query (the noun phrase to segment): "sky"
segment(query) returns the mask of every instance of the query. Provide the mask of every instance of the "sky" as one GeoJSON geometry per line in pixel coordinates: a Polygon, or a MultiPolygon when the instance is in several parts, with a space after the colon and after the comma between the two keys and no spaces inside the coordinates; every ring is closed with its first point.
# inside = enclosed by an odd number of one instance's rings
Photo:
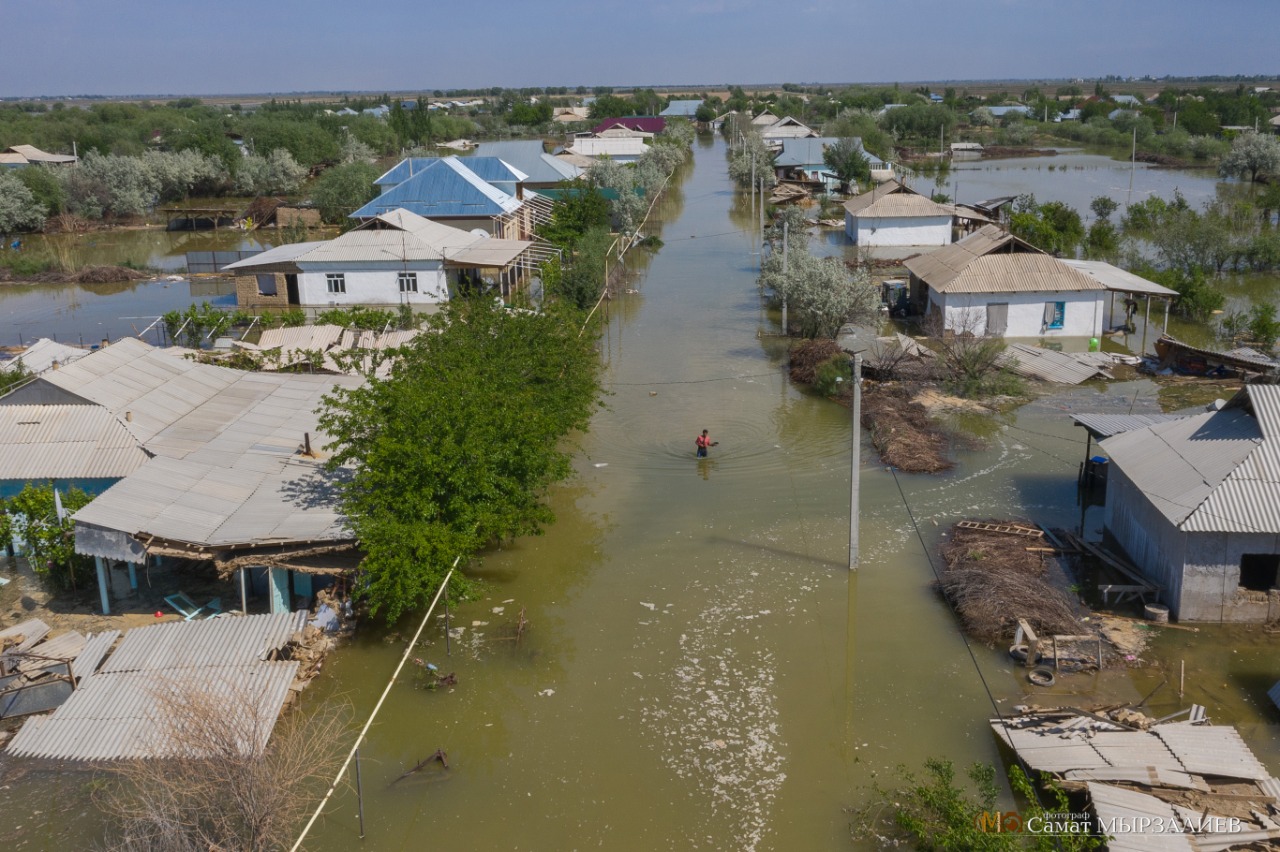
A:
{"type": "Polygon", "coordinates": [[[51,95],[191,95],[342,91],[419,91],[478,87],[693,85],[1092,78],[1101,76],[1280,75],[1280,3],[1276,0],[1004,0],[771,0],[488,0],[480,3],[385,0],[221,0],[201,5],[150,0],[14,0],[0,5],[0,98],[51,95]]]}

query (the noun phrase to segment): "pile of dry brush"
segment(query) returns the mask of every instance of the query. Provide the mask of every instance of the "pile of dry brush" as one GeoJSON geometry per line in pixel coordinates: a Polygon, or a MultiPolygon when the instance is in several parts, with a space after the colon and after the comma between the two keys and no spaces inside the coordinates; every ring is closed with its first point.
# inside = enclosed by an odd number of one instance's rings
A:
{"type": "Polygon", "coordinates": [[[834,340],[826,339],[803,340],[790,349],[790,377],[793,382],[809,385],[815,384],[817,367],[838,356],[848,358],[834,340]]]}
{"type": "Polygon", "coordinates": [[[862,404],[862,423],[870,431],[873,443],[885,463],[909,473],[934,473],[951,469],[952,463],[947,457],[948,441],[940,428],[929,419],[926,409],[913,400],[912,392],[904,385],[867,385],[864,390],[862,404]]]}
{"type": "MultiPolygon", "coordinates": [[[[959,615],[966,632],[991,644],[1012,638],[1019,618],[1025,618],[1038,635],[1078,633],[1078,621],[1071,599],[1049,581],[1042,553],[1025,550],[1040,540],[1017,535],[953,527],[942,553],[946,566],[939,586],[959,615]]],[[[1033,526],[1022,521],[988,521],[994,524],[1033,526]]]]}
{"type": "Polygon", "coordinates": [[[28,274],[15,274],[11,268],[0,267],[0,282],[20,282],[66,284],[74,283],[85,284],[99,284],[138,280],[149,278],[149,274],[128,267],[112,266],[93,266],[70,272],[51,270],[28,274]]]}

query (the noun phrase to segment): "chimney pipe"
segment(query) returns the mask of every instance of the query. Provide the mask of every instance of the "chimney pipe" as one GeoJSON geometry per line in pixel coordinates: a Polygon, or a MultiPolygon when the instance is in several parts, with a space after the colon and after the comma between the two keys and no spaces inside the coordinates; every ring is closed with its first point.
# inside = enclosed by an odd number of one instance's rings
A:
{"type": "Polygon", "coordinates": [[[126,422],[132,422],[132,412],[133,411],[129,410],[125,412],[125,418],[126,422]]]}
{"type": "Polygon", "coordinates": [[[105,348],[111,344],[108,338],[103,338],[101,342],[101,348],[105,348]]]}
{"type": "Polygon", "coordinates": [[[305,454],[309,456],[313,455],[311,444],[310,435],[307,431],[304,435],[304,450],[305,454]]]}

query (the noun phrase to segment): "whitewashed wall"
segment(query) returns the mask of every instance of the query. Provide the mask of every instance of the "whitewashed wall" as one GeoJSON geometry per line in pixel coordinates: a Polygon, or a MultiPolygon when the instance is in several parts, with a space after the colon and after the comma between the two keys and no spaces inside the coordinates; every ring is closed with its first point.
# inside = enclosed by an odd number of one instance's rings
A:
{"type": "Polygon", "coordinates": [[[858,217],[846,213],[846,232],[854,243],[865,246],[942,246],[952,243],[952,220],[951,216],[890,218],[858,217]]]}
{"type": "Polygon", "coordinates": [[[941,294],[929,289],[930,310],[936,307],[944,311],[947,328],[954,331],[967,331],[978,335],[986,333],[986,306],[990,303],[1008,303],[1008,323],[1004,337],[1095,337],[1101,333],[1105,312],[1104,291],[1067,292],[1063,293],[1047,292],[1030,293],[1026,292],[988,294],[941,294]],[[1064,321],[1062,329],[1049,329],[1044,324],[1045,303],[1065,301],[1064,321]]]}
{"type": "Polygon", "coordinates": [[[298,277],[300,305],[326,307],[333,303],[338,306],[359,305],[435,304],[448,300],[448,282],[441,261],[419,261],[406,264],[400,263],[383,264],[370,262],[320,266],[310,269],[304,268],[298,277]],[[403,271],[417,272],[418,293],[399,293],[398,276],[403,271]],[[346,293],[328,293],[326,274],[344,272],[346,279],[346,293]]]}

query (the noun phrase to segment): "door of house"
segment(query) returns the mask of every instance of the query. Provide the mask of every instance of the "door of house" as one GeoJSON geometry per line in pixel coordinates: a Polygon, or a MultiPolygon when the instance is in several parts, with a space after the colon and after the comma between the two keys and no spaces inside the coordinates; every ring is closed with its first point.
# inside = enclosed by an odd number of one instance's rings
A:
{"type": "Polygon", "coordinates": [[[986,308],[986,322],[985,329],[987,334],[993,336],[1003,336],[1007,333],[1008,313],[1009,303],[989,303],[986,308]]]}
{"type": "Polygon", "coordinates": [[[295,274],[286,274],[285,276],[288,304],[292,305],[296,305],[300,304],[300,298],[298,282],[298,276],[295,274]]]}

